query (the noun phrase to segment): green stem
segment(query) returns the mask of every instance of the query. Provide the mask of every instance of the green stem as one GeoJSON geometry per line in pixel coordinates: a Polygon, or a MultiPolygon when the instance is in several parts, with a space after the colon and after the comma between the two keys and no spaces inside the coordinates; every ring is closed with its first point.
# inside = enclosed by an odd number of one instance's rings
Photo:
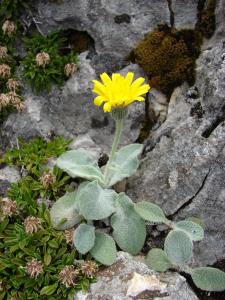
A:
{"type": "Polygon", "coordinates": [[[116,120],[116,129],[113,143],[109,158],[109,159],[105,168],[104,175],[105,186],[106,185],[108,184],[108,180],[109,172],[110,167],[115,155],[118,145],[120,141],[122,131],[124,122],[124,119],[120,119],[116,120]]]}

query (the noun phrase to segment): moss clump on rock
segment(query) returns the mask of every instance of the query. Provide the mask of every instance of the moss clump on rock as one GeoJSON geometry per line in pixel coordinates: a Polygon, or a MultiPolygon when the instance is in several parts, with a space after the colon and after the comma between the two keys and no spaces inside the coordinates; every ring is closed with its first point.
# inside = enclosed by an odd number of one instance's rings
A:
{"type": "Polygon", "coordinates": [[[215,30],[216,26],[215,10],[217,2],[217,0],[208,0],[205,4],[205,1],[201,1],[199,2],[199,6],[198,21],[196,25],[196,29],[200,31],[205,38],[210,38],[213,34],[215,30]]]}
{"type": "Polygon", "coordinates": [[[195,59],[199,56],[202,40],[202,36],[200,32],[186,29],[180,30],[164,25],[159,25],[154,31],[146,35],[145,39],[141,41],[137,47],[132,51],[132,57],[144,70],[147,76],[149,77],[151,86],[157,88],[169,97],[175,87],[186,81],[190,84],[193,84],[195,79],[195,59]]]}

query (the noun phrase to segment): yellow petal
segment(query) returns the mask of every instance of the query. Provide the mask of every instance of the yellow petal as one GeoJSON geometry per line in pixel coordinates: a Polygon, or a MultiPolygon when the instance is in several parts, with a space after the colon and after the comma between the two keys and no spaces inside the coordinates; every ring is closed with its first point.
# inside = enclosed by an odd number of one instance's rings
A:
{"type": "Polygon", "coordinates": [[[96,106],[101,106],[105,99],[103,99],[105,98],[101,96],[97,96],[96,98],[95,96],[94,103],[96,106]]]}
{"type": "Polygon", "coordinates": [[[108,102],[106,102],[103,107],[104,112],[110,112],[111,110],[111,104],[108,102]]]}
{"type": "Polygon", "coordinates": [[[144,101],[146,99],[143,97],[139,96],[135,98],[135,100],[140,101],[144,101]]]}
{"type": "Polygon", "coordinates": [[[106,73],[102,73],[100,76],[101,79],[105,86],[106,85],[110,85],[112,83],[111,79],[106,73]]]}
{"type": "Polygon", "coordinates": [[[145,80],[143,77],[140,77],[138,78],[133,82],[131,86],[132,88],[136,88],[140,86],[145,80]]]}
{"type": "Polygon", "coordinates": [[[148,84],[146,84],[142,86],[137,89],[137,94],[138,96],[144,94],[145,94],[149,91],[150,87],[148,84]]]}
{"type": "Polygon", "coordinates": [[[96,80],[94,80],[93,79],[94,87],[93,91],[98,94],[102,95],[105,94],[106,90],[105,86],[103,84],[96,80]]]}
{"type": "Polygon", "coordinates": [[[112,76],[112,82],[116,82],[120,77],[121,79],[121,75],[118,73],[113,73],[112,76]]]}
{"type": "Polygon", "coordinates": [[[132,81],[133,81],[134,73],[132,72],[128,72],[125,78],[126,83],[129,85],[131,85],[132,81]]]}

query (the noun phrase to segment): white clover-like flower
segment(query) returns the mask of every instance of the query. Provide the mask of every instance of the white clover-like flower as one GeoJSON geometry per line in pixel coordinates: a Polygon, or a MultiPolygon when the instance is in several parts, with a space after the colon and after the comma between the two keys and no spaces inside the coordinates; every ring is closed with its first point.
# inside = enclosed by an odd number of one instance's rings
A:
{"type": "Polygon", "coordinates": [[[41,52],[37,54],[35,59],[38,66],[45,67],[47,66],[45,65],[48,65],[50,61],[50,57],[48,53],[45,52],[41,52]]]}
{"type": "Polygon", "coordinates": [[[0,76],[2,79],[6,79],[6,78],[10,77],[11,73],[11,67],[9,65],[5,64],[0,64],[0,76]]]}
{"type": "Polygon", "coordinates": [[[3,215],[11,217],[12,215],[16,214],[17,210],[17,206],[16,201],[12,201],[11,199],[7,198],[2,198],[0,201],[0,207],[3,214],[3,215]]]}
{"type": "Polygon", "coordinates": [[[66,64],[64,68],[64,72],[67,77],[71,77],[78,69],[77,65],[74,63],[69,63],[67,64],[66,64]]]}
{"type": "Polygon", "coordinates": [[[37,278],[43,271],[43,266],[42,262],[37,260],[38,259],[33,259],[33,260],[27,263],[25,268],[27,273],[29,276],[29,277],[33,278],[37,278]]]}
{"type": "Polygon", "coordinates": [[[15,23],[13,21],[7,20],[3,23],[2,28],[4,34],[9,36],[9,37],[13,35],[16,31],[17,27],[15,23]]]}
{"type": "Polygon", "coordinates": [[[6,57],[7,57],[8,50],[7,47],[4,46],[0,46],[0,58],[2,59],[6,57]]]}
{"type": "Polygon", "coordinates": [[[25,231],[27,234],[31,234],[35,233],[40,229],[41,225],[41,219],[33,216],[30,216],[25,219],[23,224],[24,226],[25,231]]]}
{"type": "Polygon", "coordinates": [[[18,80],[11,78],[9,80],[8,78],[7,84],[6,82],[7,88],[11,91],[16,92],[16,90],[18,90],[21,85],[21,84],[18,80]]]}
{"type": "Polygon", "coordinates": [[[65,266],[59,274],[59,279],[63,285],[64,284],[68,289],[68,287],[72,287],[74,286],[76,282],[76,278],[79,273],[79,271],[72,265],[68,266],[65,266]]]}

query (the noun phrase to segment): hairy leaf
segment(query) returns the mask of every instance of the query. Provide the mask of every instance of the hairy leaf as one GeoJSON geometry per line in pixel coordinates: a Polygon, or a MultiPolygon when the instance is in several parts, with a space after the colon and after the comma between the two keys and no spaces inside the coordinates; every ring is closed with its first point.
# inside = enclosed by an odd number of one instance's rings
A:
{"type": "Polygon", "coordinates": [[[159,206],[152,203],[145,201],[141,201],[143,202],[136,203],[134,207],[137,213],[145,220],[156,223],[162,223],[166,221],[168,221],[167,220],[163,211],[159,206]]]}
{"type": "Polygon", "coordinates": [[[138,215],[134,209],[134,206],[130,198],[123,193],[118,195],[116,202],[116,211],[111,218],[111,225],[113,229],[113,236],[116,242],[122,250],[126,251],[134,255],[138,253],[142,248],[144,244],[146,236],[146,228],[144,220],[138,215]]]}
{"type": "Polygon", "coordinates": [[[182,265],[186,262],[192,257],[193,253],[193,244],[190,238],[187,234],[182,231],[172,230],[167,236],[165,240],[164,247],[164,249],[170,261],[175,265],[182,265]]]}
{"type": "Polygon", "coordinates": [[[146,257],[146,263],[148,266],[156,271],[160,272],[164,272],[168,270],[168,269],[172,267],[172,264],[168,258],[166,252],[161,249],[157,248],[152,248],[148,253],[146,257]]]}
{"type": "Polygon", "coordinates": [[[62,197],[57,200],[52,207],[50,211],[50,213],[52,225],[55,229],[60,230],[64,230],[72,227],[80,222],[82,218],[79,214],[76,207],[77,203],[76,193],[74,192],[70,192],[72,193],[67,193],[62,197]]]}
{"type": "Polygon", "coordinates": [[[210,291],[217,291],[217,292],[225,290],[225,273],[218,269],[210,267],[201,267],[199,268],[191,269],[190,273],[192,278],[194,282],[197,287],[203,290],[210,291]]]}
{"type": "Polygon", "coordinates": [[[183,231],[190,237],[192,241],[199,241],[203,239],[204,237],[204,231],[202,227],[198,224],[191,221],[187,221],[183,220],[185,221],[181,221],[174,224],[174,230],[179,230],[183,231]]]}
{"type": "Polygon", "coordinates": [[[116,246],[114,240],[108,235],[104,233],[100,232],[96,232],[95,235],[95,244],[93,248],[92,248],[90,252],[93,257],[98,261],[104,265],[111,265],[115,262],[116,258],[116,246]]]}
{"type": "Polygon", "coordinates": [[[103,181],[103,175],[100,169],[97,164],[98,163],[94,161],[90,158],[86,152],[79,150],[71,150],[64,153],[57,159],[57,163],[58,167],[62,169],[69,174],[72,178],[79,177],[84,178],[91,181],[96,180],[100,183],[104,182],[103,181]]]}
{"type": "Polygon", "coordinates": [[[143,146],[142,144],[131,144],[122,148],[117,152],[116,153],[113,161],[112,162],[111,166],[109,169],[109,173],[107,185],[109,187],[120,181],[125,178],[130,176],[135,173],[139,165],[138,155],[142,152],[143,146]]]}
{"type": "Polygon", "coordinates": [[[114,203],[117,196],[117,194],[112,190],[108,189],[104,189],[95,181],[93,182],[91,182],[84,187],[79,194],[79,204],[80,212],[84,217],[87,220],[100,220],[106,218],[112,214],[115,210],[115,208],[114,203]]]}
{"type": "Polygon", "coordinates": [[[95,241],[95,228],[96,227],[85,224],[80,224],[76,230],[75,230],[73,239],[75,248],[82,254],[86,254],[87,252],[91,250],[91,249],[94,245],[95,241]]]}

